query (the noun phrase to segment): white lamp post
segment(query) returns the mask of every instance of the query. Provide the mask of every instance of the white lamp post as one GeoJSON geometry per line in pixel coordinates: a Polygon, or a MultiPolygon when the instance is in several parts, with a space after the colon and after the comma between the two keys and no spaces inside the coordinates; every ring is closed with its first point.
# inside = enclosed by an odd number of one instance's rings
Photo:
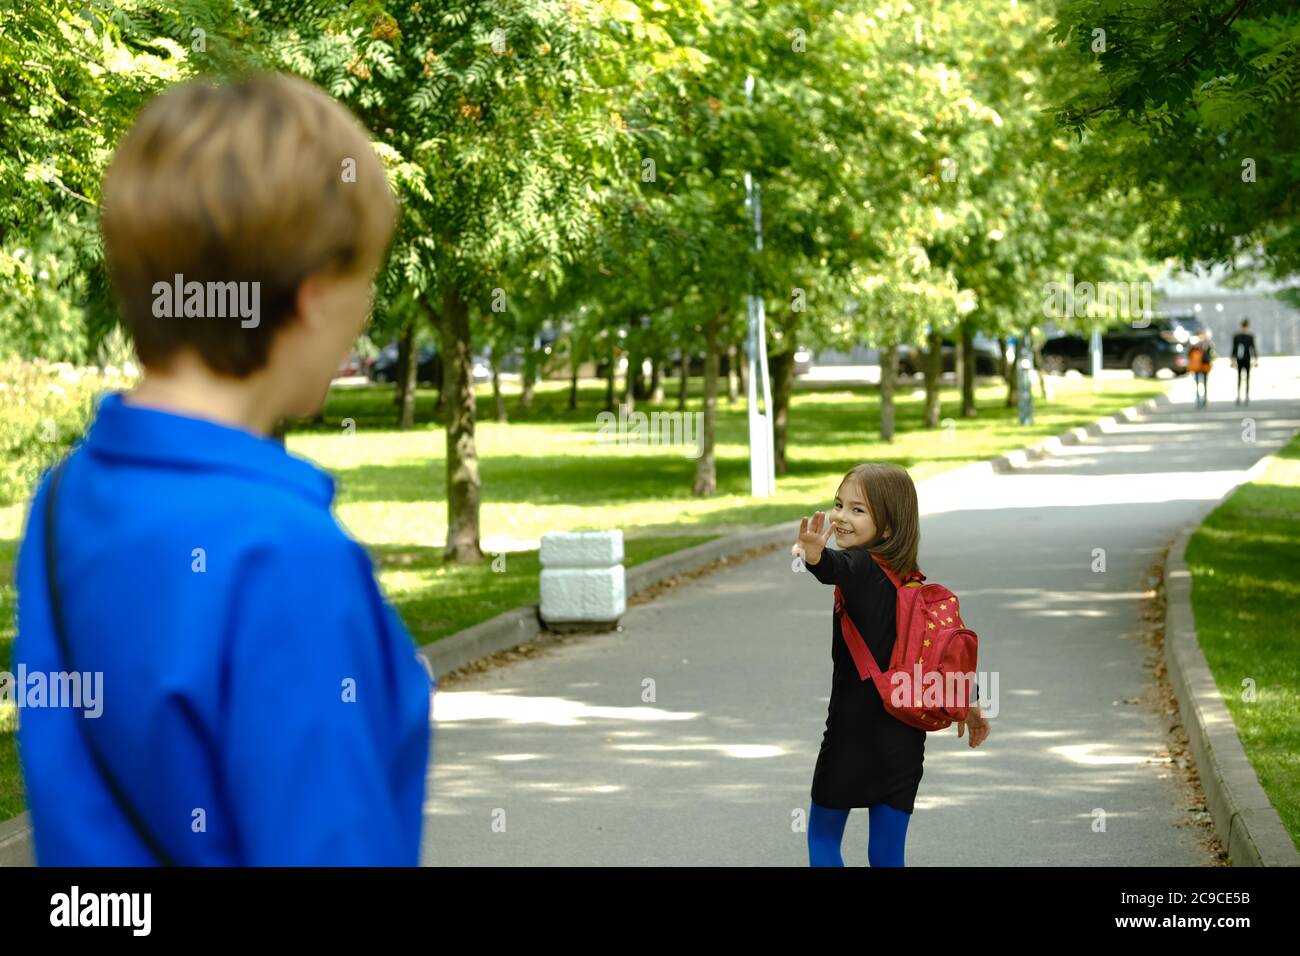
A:
{"type": "MultiPolygon", "coordinates": [[[[751,494],[757,498],[775,495],[774,450],[773,425],[771,414],[772,403],[765,330],[765,315],[763,297],[757,293],[757,282],[751,273],[751,292],[748,297],[747,376],[749,437],[751,474],[751,494]],[[761,412],[758,397],[760,374],[763,401],[761,412]]],[[[761,205],[759,185],[752,175],[745,172],[746,208],[751,214],[754,226],[754,252],[762,252],[761,205]]],[[[755,79],[750,74],[745,81],[746,104],[751,105],[755,79]]]]}

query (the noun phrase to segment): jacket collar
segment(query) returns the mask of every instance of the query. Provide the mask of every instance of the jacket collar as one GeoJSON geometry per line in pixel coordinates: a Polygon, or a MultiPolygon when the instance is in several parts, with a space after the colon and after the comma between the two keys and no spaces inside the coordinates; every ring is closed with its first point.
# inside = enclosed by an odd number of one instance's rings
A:
{"type": "Polygon", "coordinates": [[[109,392],[99,399],[95,418],[83,441],[88,451],[95,456],[179,469],[227,471],[285,486],[322,506],[329,507],[335,492],[334,478],[308,460],[289,454],[278,441],[231,425],[124,402],[122,392],[109,392]]]}

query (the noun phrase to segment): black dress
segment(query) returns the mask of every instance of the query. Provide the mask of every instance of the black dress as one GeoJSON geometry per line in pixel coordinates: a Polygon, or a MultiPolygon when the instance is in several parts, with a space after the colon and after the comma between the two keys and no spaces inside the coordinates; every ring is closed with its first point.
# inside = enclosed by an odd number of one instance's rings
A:
{"type": "MultiPolygon", "coordinates": [[[[833,675],[826,727],[813,776],[811,799],[825,808],[864,808],[879,802],[911,814],[922,775],[926,732],[903,723],[888,713],[872,680],[862,680],[841,634],[839,621],[833,618],[833,675]]],[[[896,589],[865,548],[856,547],[839,551],[824,549],[817,565],[808,565],[809,572],[821,583],[841,586],[848,612],[882,671],[888,668],[896,636],[896,589]]]]}

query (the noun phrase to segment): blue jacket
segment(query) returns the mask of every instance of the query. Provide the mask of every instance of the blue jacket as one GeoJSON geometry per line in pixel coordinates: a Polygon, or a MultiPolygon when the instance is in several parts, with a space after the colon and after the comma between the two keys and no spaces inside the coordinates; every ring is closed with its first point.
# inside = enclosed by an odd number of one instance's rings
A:
{"type": "MultiPolygon", "coordinates": [[[[59,491],[56,518],[58,581],[76,672],[102,674],[102,712],[44,705],[30,690],[19,714],[19,747],[38,863],[45,865],[145,865],[156,862],[121,812],[92,762],[77,723],[84,722],[155,837],[179,863],[197,865],[415,865],[418,861],[430,737],[430,693],[437,687],[400,620],[379,590],[368,554],[336,522],[331,511],[335,483],[328,474],[266,437],[212,421],[126,404],[118,392],[102,397],[90,429],[71,454],[59,491]]],[[[51,627],[42,514],[49,477],[46,473],[33,500],[17,562],[18,613],[12,670],[36,674],[65,671],[51,627]]]]}

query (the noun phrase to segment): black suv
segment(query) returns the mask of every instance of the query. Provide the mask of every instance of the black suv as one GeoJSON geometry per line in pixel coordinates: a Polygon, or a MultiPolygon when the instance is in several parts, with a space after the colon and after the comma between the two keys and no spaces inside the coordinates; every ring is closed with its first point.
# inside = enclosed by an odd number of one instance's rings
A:
{"type": "MultiPolygon", "coordinates": [[[[975,372],[977,376],[988,376],[1002,374],[1002,360],[996,340],[977,333],[973,338],[973,351],[975,359],[975,372]]],[[[926,356],[925,351],[909,345],[903,345],[898,348],[898,373],[903,376],[914,376],[922,373],[926,356]]],[[[943,373],[955,372],[957,348],[954,341],[946,338],[942,340],[941,355],[943,373]]]]}
{"type": "MultiPolygon", "coordinates": [[[[1102,368],[1107,369],[1130,369],[1137,378],[1152,378],[1161,369],[1170,369],[1176,376],[1187,372],[1188,351],[1193,343],[1210,337],[1209,331],[1193,315],[1153,317],[1144,328],[1125,323],[1102,334],[1102,368]]],[[[1084,374],[1091,372],[1088,338],[1075,335],[1063,335],[1048,340],[1042,347],[1042,360],[1045,371],[1058,374],[1074,369],[1084,374]]]]}
{"type": "MultiPolygon", "coordinates": [[[[441,361],[434,349],[425,347],[417,351],[417,384],[441,387],[442,373],[441,361]]],[[[369,369],[369,376],[372,382],[383,383],[395,381],[398,361],[398,345],[390,344],[382,349],[369,369]]]]}

